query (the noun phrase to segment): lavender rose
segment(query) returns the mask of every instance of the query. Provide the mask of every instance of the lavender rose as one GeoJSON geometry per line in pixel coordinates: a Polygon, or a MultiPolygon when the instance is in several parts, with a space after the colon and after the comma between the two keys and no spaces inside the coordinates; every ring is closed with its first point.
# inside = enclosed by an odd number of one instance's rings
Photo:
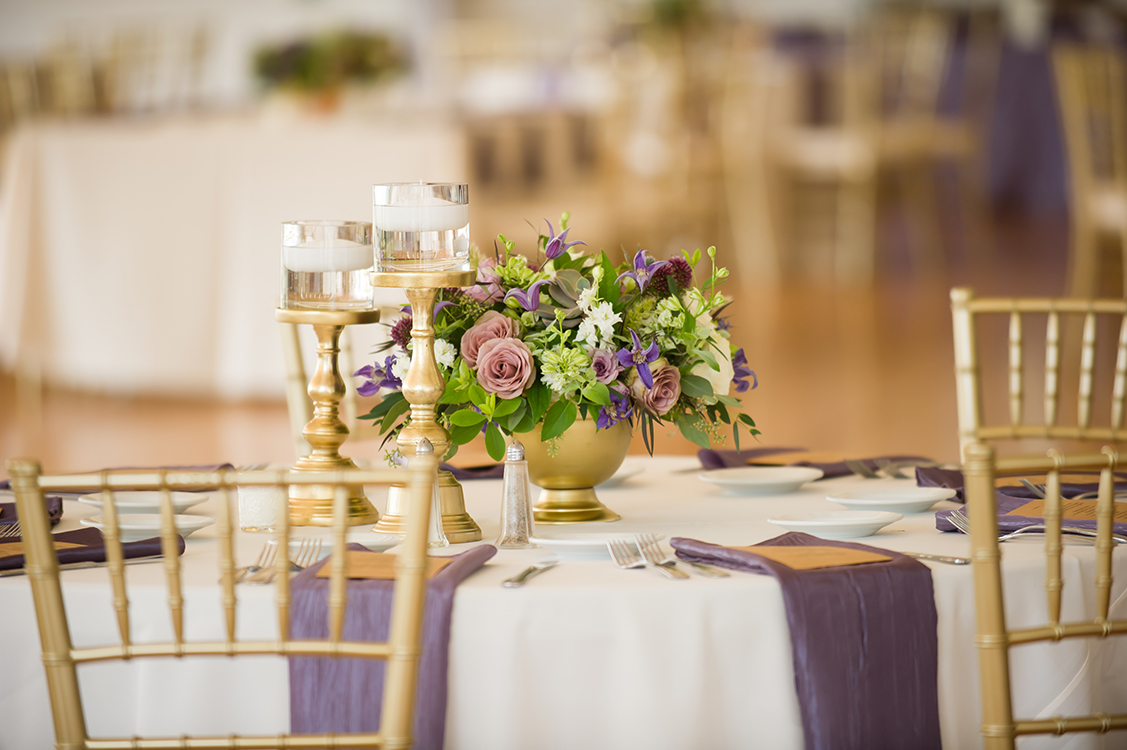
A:
{"type": "Polygon", "coordinates": [[[618,360],[614,352],[602,349],[590,349],[589,353],[595,373],[596,379],[599,383],[608,384],[614,382],[623,369],[618,360]]]}
{"type": "Polygon", "coordinates": [[[488,341],[501,338],[512,338],[519,335],[519,327],[517,321],[505,316],[499,312],[490,310],[483,314],[470,329],[466,331],[461,340],[461,353],[463,357],[470,366],[476,367],[478,362],[480,349],[488,341]]]}
{"type": "Polygon", "coordinates": [[[531,351],[524,342],[514,338],[494,338],[481,345],[477,353],[477,382],[489,393],[493,393],[500,399],[509,399],[519,396],[525,388],[534,382],[535,376],[531,351]]]}
{"type": "Polygon", "coordinates": [[[633,398],[654,414],[661,416],[669,412],[679,399],[681,394],[680,382],[681,377],[678,369],[667,362],[666,358],[660,358],[649,365],[653,378],[653,386],[647,389],[639,376],[634,371],[630,387],[630,391],[633,398]]]}
{"type": "Polygon", "coordinates": [[[503,299],[505,292],[500,283],[500,277],[496,270],[497,261],[492,258],[485,258],[479,264],[475,285],[466,290],[466,294],[477,301],[483,303],[497,302],[503,299]]]}

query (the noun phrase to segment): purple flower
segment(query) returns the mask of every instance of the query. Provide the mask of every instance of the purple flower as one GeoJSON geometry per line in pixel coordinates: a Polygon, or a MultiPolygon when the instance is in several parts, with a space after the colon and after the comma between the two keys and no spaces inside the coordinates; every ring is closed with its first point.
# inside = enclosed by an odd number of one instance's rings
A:
{"type": "MultiPolygon", "coordinates": [[[[718,317],[715,319],[715,323],[718,330],[723,331],[729,331],[731,326],[729,318],[725,317],[718,317]]],[[[742,348],[740,351],[742,352],[742,348]]]]}
{"type": "Polygon", "coordinates": [[[368,365],[353,373],[354,377],[365,377],[367,381],[357,388],[357,393],[362,396],[372,396],[377,394],[381,389],[386,388],[397,390],[402,388],[402,381],[394,376],[391,371],[392,366],[396,359],[396,355],[391,355],[386,358],[382,367],[377,364],[368,365]]]}
{"type": "Polygon", "coordinates": [[[749,367],[744,349],[740,348],[733,357],[732,362],[734,370],[734,375],[732,383],[737,393],[743,393],[751,389],[756,388],[758,384],[756,375],[749,367]],[[747,380],[748,376],[753,380],[750,384],[747,380]]]}
{"type": "Polygon", "coordinates": [[[591,357],[596,379],[599,383],[608,384],[615,381],[624,368],[616,358],[615,353],[611,351],[603,349],[592,349],[588,351],[591,357]]]}
{"type": "Polygon", "coordinates": [[[399,346],[402,350],[406,351],[411,338],[411,330],[413,326],[413,318],[410,316],[402,316],[391,328],[389,335],[390,340],[399,346]]]}
{"type": "Polygon", "coordinates": [[[638,251],[634,258],[633,265],[633,269],[622,273],[616,278],[616,283],[620,283],[625,278],[630,278],[634,280],[638,287],[639,292],[643,291],[656,270],[666,265],[669,261],[659,261],[647,262],[646,252],[644,249],[638,251]]]}
{"type": "Polygon", "coordinates": [[[476,284],[467,290],[466,294],[475,300],[482,303],[489,303],[501,301],[504,296],[504,291],[501,285],[500,277],[496,270],[497,262],[495,258],[486,258],[480,262],[477,272],[476,284]]]}
{"type": "Polygon", "coordinates": [[[533,283],[526,291],[518,288],[510,290],[505,296],[505,300],[512,298],[516,299],[523,309],[527,311],[534,311],[538,309],[540,304],[539,299],[539,288],[543,285],[547,284],[548,280],[542,280],[533,283]]]}
{"type": "Polygon", "coordinates": [[[647,388],[651,388],[653,384],[653,377],[649,367],[649,363],[655,361],[660,355],[656,340],[652,340],[648,349],[643,350],[641,340],[632,328],[630,331],[633,342],[633,349],[622,348],[617,353],[618,360],[624,368],[636,367],[639,376],[647,388]]]}
{"type": "MultiPolygon", "coordinates": [[[[456,303],[449,301],[440,301],[435,305],[433,313],[433,322],[437,320],[438,314],[443,308],[454,305],[456,303]]],[[[412,309],[410,305],[402,305],[401,312],[413,315],[412,309]]]]}
{"type": "Polygon", "coordinates": [[[611,405],[607,407],[601,407],[596,423],[596,429],[606,429],[625,419],[629,419],[633,413],[633,407],[628,393],[621,392],[612,386],[609,390],[611,405]]]}
{"type": "Polygon", "coordinates": [[[649,279],[648,294],[658,296],[666,296],[670,294],[669,287],[669,278],[673,279],[677,290],[691,288],[693,279],[692,267],[684,258],[676,257],[668,261],[664,265],[656,264],[649,279]]]}
{"type": "Polygon", "coordinates": [[[566,238],[570,228],[564,229],[559,235],[555,235],[551,223],[545,220],[548,225],[549,231],[549,237],[545,247],[545,255],[548,260],[552,260],[560,256],[571,247],[577,245],[587,245],[583,241],[566,242],[566,238]]]}

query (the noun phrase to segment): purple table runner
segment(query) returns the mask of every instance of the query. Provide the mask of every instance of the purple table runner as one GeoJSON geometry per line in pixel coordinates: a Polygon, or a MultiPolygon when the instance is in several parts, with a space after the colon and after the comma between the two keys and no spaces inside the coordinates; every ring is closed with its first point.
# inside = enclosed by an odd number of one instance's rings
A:
{"type": "MultiPolygon", "coordinates": [[[[52,526],[56,525],[61,519],[63,511],[62,497],[56,496],[46,496],[44,499],[46,506],[49,520],[52,526]]],[[[0,526],[18,522],[18,510],[15,503],[0,503],[0,526]]]]}
{"type": "MultiPolygon", "coordinates": [[[[289,659],[291,732],[302,733],[379,731],[385,662],[381,660],[303,657],[289,659]]],[[[423,623],[422,647],[413,731],[415,750],[441,750],[444,742],[449,638],[455,587],[496,554],[496,547],[484,544],[453,557],[454,561],[428,581],[423,623]]],[[[346,640],[385,641],[389,634],[393,580],[351,580],[348,584],[348,599],[343,635],[346,640]]],[[[291,638],[328,638],[328,579],[317,579],[316,574],[330,557],[298,574],[292,581],[291,638]]],[[[362,546],[353,544],[348,548],[366,552],[362,546]]]]}
{"type": "Polygon", "coordinates": [[[670,541],[680,558],[741,571],[771,575],[780,581],[791,635],[796,685],[807,750],[869,750],[884,748],[940,749],[937,689],[937,618],[930,570],[923,564],[891,551],[790,532],[755,546],[832,546],[876,552],[894,558],[887,562],[800,571],[750,553],[686,538],[675,538],[670,541]]]}
{"type": "MultiPolygon", "coordinates": [[[[57,557],[60,564],[84,562],[105,562],[105,546],[101,531],[95,528],[85,528],[67,532],[63,532],[53,535],[54,541],[83,545],[79,547],[57,550],[57,557]]],[[[155,538],[122,544],[124,558],[146,557],[161,554],[161,539],[155,538]]],[[[24,555],[0,556],[0,570],[13,570],[24,567],[24,555]]],[[[178,546],[179,554],[183,554],[185,543],[183,537],[178,537],[178,546]]],[[[19,542],[19,539],[0,540],[0,546],[7,542],[19,542]]]]}
{"type": "MultiPolygon", "coordinates": [[[[705,470],[746,466],[749,459],[766,457],[779,454],[802,452],[806,449],[794,448],[760,448],[740,451],[704,449],[698,451],[698,457],[705,470]]],[[[787,465],[822,469],[825,479],[849,475],[852,473],[844,461],[823,463],[806,461],[799,461],[787,465]]],[[[925,462],[931,460],[919,456],[893,455],[860,460],[863,464],[876,471],[878,458],[892,462],[907,461],[921,461],[925,462]]]]}

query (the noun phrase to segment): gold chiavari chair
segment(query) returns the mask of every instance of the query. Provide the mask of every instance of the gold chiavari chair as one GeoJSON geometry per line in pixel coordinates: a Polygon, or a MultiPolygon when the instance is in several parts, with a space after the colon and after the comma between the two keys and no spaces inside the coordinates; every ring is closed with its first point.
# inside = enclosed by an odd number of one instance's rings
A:
{"type": "Polygon", "coordinates": [[[1127,634],[1127,619],[1111,619],[1112,564],[1115,474],[1120,458],[1114,449],[1104,448],[1102,455],[1066,456],[1052,449],[1046,457],[995,459],[993,447],[974,441],[966,447],[963,471],[971,526],[979,666],[982,697],[982,732],[987,750],[1013,749],[1016,736],[1025,735],[1121,730],[1127,729],[1127,714],[1056,717],[1031,720],[1014,719],[1010,677],[1010,648],[1023,644],[1127,634]],[[998,533],[995,481],[998,475],[1043,474],[1048,477],[1044,511],[1048,623],[1043,626],[1010,630],[1006,626],[998,533]],[[1070,471],[1100,470],[1099,494],[1096,503],[1097,526],[1095,592],[1096,617],[1090,621],[1062,623],[1061,472],[1070,471]]]}
{"type": "Polygon", "coordinates": [[[1124,87],[1127,83],[1124,55],[1115,47],[1062,45],[1052,51],[1060,113],[1068,157],[1070,192],[1071,247],[1070,252],[1070,294],[1079,297],[1095,296],[1098,278],[1100,242],[1108,237],[1116,240],[1124,258],[1124,295],[1127,295],[1127,120],[1124,87]]]}
{"type": "MultiPolygon", "coordinates": [[[[345,550],[349,486],[401,482],[405,472],[385,469],[337,472],[233,471],[209,472],[165,471],[58,476],[43,476],[38,462],[26,458],[8,462],[21,523],[26,565],[37,615],[58,750],[155,750],[159,748],[203,748],[218,750],[282,748],[406,748],[410,747],[423,614],[428,523],[437,464],[433,454],[420,454],[411,460],[408,478],[410,505],[406,538],[397,557],[390,632],[387,642],[351,641],[342,638],[347,604],[348,555],[333,554],[328,598],[329,638],[293,640],[289,637],[290,593],[288,554],[277,554],[276,601],[279,635],[277,640],[237,640],[234,544],[234,490],[239,486],[325,485],[334,488],[333,549],[345,550]],[[87,732],[77,671],[79,664],[156,657],[267,655],[387,659],[380,732],[373,733],[251,736],[204,736],[165,738],[90,738],[87,732]],[[97,485],[102,489],[107,559],[120,644],[77,648],[73,644],[43,493],[97,485]],[[134,642],[114,492],[132,489],[156,489],[165,493],[161,514],[161,541],[174,637],[171,643],[134,642]],[[225,619],[225,639],[207,642],[184,639],[184,598],[181,592],[181,566],[170,491],[218,487],[221,502],[217,522],[221,597],[225,619]]],[[[280,550],[289,550],[288,513],[281,510],[276,537],[280,550]]]]}
{"type": "Polygon", "coordinates": [[[975,441],[1033,439],[1127,442],[1127,429],[1123,426],[1127,393],[1127,300],[1112,299],[1016,298],[975,298],[972,289],[956,288],[951,291],[959,442],[962,453],[975,441]],[[987,425],[984,419],[980,353],[978,345],[977,322],[981,315],[1004,315],[1009,317],[1008,367],[1009,424],[987,425]],[[1097,316],[1110,316],[1118,325],[1118,332],[1109,426],[1092,425],[1093,385],[1096,360],[1097,316]],[[1024,319],[1035,314],[1047,317],[1045,342],[1043,419],[1035,422],[1026,419],[1024,319]],[[1078,401],[1075,424],[1062,424],[1060,398],[1062,375],[1062,316],[1074,319],[1082,316],[1083,324],[1079,355],[1078,401]]]}

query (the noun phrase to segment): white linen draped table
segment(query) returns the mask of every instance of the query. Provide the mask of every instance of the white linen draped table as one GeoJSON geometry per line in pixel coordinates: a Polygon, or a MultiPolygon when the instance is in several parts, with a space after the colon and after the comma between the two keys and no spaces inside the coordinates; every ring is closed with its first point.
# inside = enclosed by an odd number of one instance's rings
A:
{"type": "MultiPolygon", "coordinates": [[[[532,562],[552,557],[546,550],[503,551],[456,590],[450,651],[446,748],[628,748],[721,750],[725,748],[802,748],[803,742],[787,622],[780,587],[768,576],[734,573],[729,578],[671,581],[648,570],[618,570],[608,561],[564,561],[517,591],[498,584],[532,562]]],[[[139,659],[131,664],[98,664],[79,668],[92,733],[146,734],[279,732],[289,726],[286,661],[274,657],[139,659]]],[[[629,457],[626,464],[646,470],[617,488],[600,490],[601,498],[624,517],[620,523],[538,528],[539,533],[651,532],[734,545],[754,544],[784,532],[764,519],[785,512],[840,510],[825,494],[870,480],[848,477],[811,483],[798,493],[773,497],[730,497],[696,478],[694,457],[629,457]]],[[[1013,681],[1019,713],[1025,717],[1121,710],[1127,705],[1127,648],[1094,639],[1024,646],[1015,652],[1013,681]]],[[[28,581],[17,577],[0,579],[0,749],[49,748],[52,726],[28,581]]],[[[971,567],[931,564],[938,615],[940,717],[944,748],[980,748],[980,718],[971,567]]],[[[214,526],[191,535],[183,559],[188,640],[224,638],[214,526]]],[[[78,646],[118,642],[107,570],[81,570],[62,573],[73,635],[78,646]]],[[[1009,625],[1016,627],[1045,621],[1043,550],[1039,543],[1010,542],[1003,545],[1009,625]]],[[[162,565],[128,566],[135,641],[171,637],[162,565]]],[[[861,543],[891,549],[967,556],[970,537],[935,531],[933,512],[910,515],[861,543]]],[[[1063,560],[1065,620],[1093,617],[1094,548],[1067,544],[1063,560]]],[[[277,636],[272,587],[238,586],[240,638],[277,636]]],[[[465,481],[466,504],[489,542],[498,532],[500,480],[465,481]]],[[[1022,747],[1111,748],[1118,736],[1023,739],[1022,747]]],[[[1127,596],[1127,555],[1116,554],[1112,615],[1122,616],[1127,596]]],[[[264,536],[240,532],[236,547],[241,565],[256,558],[264,536]]],[[[69,500],[59,530],[77,528],[79,518],[99,511],[69,500]]],[[[189,512],[213,514],[218,506],[212,499],[189,512]]],[[[371,532],[358,526],[351,538],[360,540],[371,532]]],[[[298,528],[298,534],[321,534],[321,530],[298,528]]]]}
{"type": "MultiPolygon", "coordinates": [[[[378,182],[459,180],[465,177],[465,147],[458,126],[437,118],[371,122],[347,118],[280,118],[261,115],[39,123],[15,133],[5,156],[0,184],[0,369],[37,371],[51,384],[118,393],[198,394],[228,397],[282,397],[285,379],[280,336],[273,315],[280,293],[280,224],[294,219],[341,219],[371,221],[371,185],[378,182]]],[[[377,304],[396,307],[404,300],[400,290],[377,290],[377,304]]]]}

